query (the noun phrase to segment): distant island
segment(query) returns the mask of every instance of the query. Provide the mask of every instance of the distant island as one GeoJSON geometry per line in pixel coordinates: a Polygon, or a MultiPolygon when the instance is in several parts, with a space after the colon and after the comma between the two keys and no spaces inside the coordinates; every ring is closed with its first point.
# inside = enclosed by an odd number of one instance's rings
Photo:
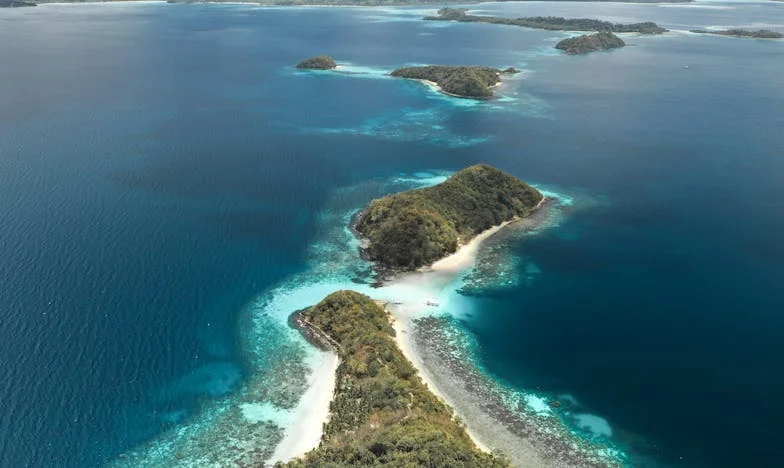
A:
{"type": "Polygon", "coordinates": [[[431,393],[421,380],[416,369],[396,345],[388,312],[368,297],[353,291],[339,291],[329,295],[318,304],[293,316],[292,320],[312,342],[337,353],[340,361],[336,374],[336,387],[330,407],[330,418],[324,426],[320,446],[283,466],[298,468],[322,466],[380,466],[509,467],[506,460],[478,450],[462,426],[454,419],[452,409],[431,393]]]}
{"type": "Polygon", "coordinates": [[[488,16],[468,15],[468,9],[462,8],[443,8],[438,11],[438,16],[425,16],[424,20],[443,21],[474,22],[519,26],[530,28],[549,30],[584,31],[627,33],[634,32],[644,34],[661,34],[668,31],[660,27],[656,23],[650,22],[627,24],[619,24],[593,19],[569,19],[561,17],[538,17],[508,18],[488,16]]]}
{"type": "Polygon", "coordinates": [[[471,66],[444,66],[433,65],[429,66],[411,67],[398,69],[392,72],[391,76],[425,81],[437,86],[443,92],[454,96],[478,99],[487,99],[493,96],[492,88],[501,82],[500,75],[519,73],[516,69],[510,67],[504,70],[489,67],[471,66]]]}
{"type": "MultiPolygon", "coordinates": [[[[436,0],[166,0],[167,3],[243,3],[259,5],[292,6],[310,6],[314,5],[335,6],[385,6],[432,5],[443,5],[444,1],[436,0]]],[[[102,3],[107,2],[116,3],[134,0],[39,0],[38,3],[102,3]]],[[[623,0],[628,3],[685,3],[691,2],[695,0],[623,0]]],[[[553,2],[575,1],[582,2],[615,2],[619,0],[546,0],[553,2]]],[[[467,3],[481,3],[477,0],[467,3]]],[[[501,0],[505,1],[523,1],[521,0],[501,0]]],[[[34,5],[21,5],[25,6],[36,6],[34,5]]]]}
{"type": "Polygon", "coordinates": [[[568,54],[582,54],[595,51],[606,50],[623,47],[625,46],[624,41],[610,32],[599,32],[599,33],[564,39],[556,44],[555,48],[565,51],[568,54]]]}
{"type": "Polygon", "coordinates": [[[325,55],[321,55],[304,60],[297,64],[296,68],[301,69],[313,69],[322,70],[335,69],[337,66],[337,64],[331,56],[325,55]]]}
{"type": "Polygon", "coordinates": [[[394,271],[412,270],[432,263],[456,251],[460,245],[466,243],[479,233],[512,220],[529,216],[545,199],[539,191],[507,173],[485,164],[479,164],[460,171],[441,184],[432,187],[404,192],[373,200],[359,216],[354,228],[363,239],[363,253],[383,269],[394,271]]]}
{"type": "Polygon", "coordinates": [[[784,34],[775,31],[762,29],[758,30],[730,29],[726,30],[691,30],[692,33],[718,35],[735,37],[769,39],[780,39],[784,38],[784,34]]]}
{"type": "Polygon", "coordinates": [[[29,7],[34,7],[38,5],[35,2],[26,0],[0,0],[0,8],[6,8],[29,7]]]}

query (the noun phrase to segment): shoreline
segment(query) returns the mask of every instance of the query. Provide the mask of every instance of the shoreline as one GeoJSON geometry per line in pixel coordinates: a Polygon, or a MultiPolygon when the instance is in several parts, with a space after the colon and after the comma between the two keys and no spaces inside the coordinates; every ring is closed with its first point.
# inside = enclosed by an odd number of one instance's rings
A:
{"type": "Polygon", "coordinates": [[[420,358],[413,350],[409,332],[410,326],[406,324],[405,329],[401,319],[396,318],[394,313],[387,307],[388,303],[382,302],[381,304],[387,312],[394,330],[395,330],[395,341],[402,354],[412,363],[417,370],[420,378],[429,391],[449,406],[454,411],[454,415],[461,418],[465,424],[464,427],[466,433],[478,449],[486,453],[492,453],[492,449],[482,442],[482,441],[466,422],[465,417],[455,407],[452,401],[441,392],[436,384],[434,379],[430,376],[420,358]]]}
{"type": "MultiPolygon", "coordinates": [[[[396,304],[381,300],[376,300],[388,313],[395,332],[395,340],[398,347],[405,357],[413,364],[426,387],[435,395],[452,408],[456,417],[463,421],[465,430],[478,449],[491,454],[494,450],[488,437],[476,428],[474,422],[477,416],[474,411],[467,411],[464,405],[457,404],[456,399],[444,391],[447,386],[432,374],[415,342],[415,321],[404,304],[396,304]]],[[[465,244],[461,245],[457,251],[427,266],[410,273],[401,275],[391,280],[388,285],[394,287],[416,282],[422,288],[443,289],[463,272],[472,267],[483,243],[510,225],[523,221],[538,213],[545,204],[553,199],[545,196],[532,210],[529,216],[505,221],[478,234],[465,244]]],[[[537,464],[536,466],[548,466],[532,447],[526,447],[524,458],[537,464]]]]}
{"type": "Polygon", "coordinates": [[[505,221],[482,232],[473,237],[469,242],[460,246],[457,251],[441,259],[426,267],[420,268],[419,271],[424,272],[430,271],[447,273],[448,272],[456,273],[472,266],[475,260],[482,243],[509,225],[520,222],[533,216],[550,198],[544,196],[532,209],[530,214],[524,218],[518,217],[505,221]]]}
{"type": "Polygon", "coordinates": [[[340,360],[337,354],[332,351],[324,351],[323,361],[320,366],[314,367],[313,372],[309,377],[307,389],[300,399],[294,411],[295,415],[285,432],[283,439],[276,447],[271,457],[267,461],[270,465],[279,462],[284,463],[303,456],[320,445],[324,426],[329,421],[330,413],[330,405],[334,397],[336,381],[336,373],[340,360]]]}
{"type": "MultiPolygon", "coordinates": [[[[492,100],[498,97],[494,95],[490,97],[486,98],[467,96],[450,93],[442,89],[439,84],[433,81],[425,79],[409,78],[403,78],[419,82],[436,91],[444,95],[456,98],[464,99],[468,99],[478,101],[485,101],[492,100]]],[[[489,86],[490,89],[496,89],[503,84],[503,80],[499,80],[499,82],[493,85],[489,86]]]]}
{"type": "Polygon", "coordinates": [[[414,366],[423,382],[432,393],[451,407],[477,448],[488,453],[502,452],[515,466],[532,467],[613,467],[621,465],[614,450],[574,436],[548,401],[534,393],[504,394],[493,380],[476,368],[468,351],[458,344],[462,335],[450,335],[457,330],[449,324],[449,314],[433,314],[423,299],[428,296],[446,298],[444,305],[448,309],[453,286],[460,276],[472,268],[484,243],[511,225],[527,232],[534,231],[548,222],[551,211],[557,202],[557,198],[545,196],[526,217],[513,219],[492,227],[480,233],[452,254],[416,271],[397,275],[384,286],[404,301],[379,300],[390,315],[398,348],[414,366]],[[510,408],[508,396],[513,396],[516,402],[510,408]]]}

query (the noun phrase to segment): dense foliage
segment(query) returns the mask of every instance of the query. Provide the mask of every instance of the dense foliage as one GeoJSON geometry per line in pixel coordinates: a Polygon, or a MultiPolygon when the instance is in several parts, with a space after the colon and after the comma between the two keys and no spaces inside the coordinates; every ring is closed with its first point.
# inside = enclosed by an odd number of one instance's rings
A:
{"type": "Polygon", "coordinates": [[[335,395],[330,406],[330,420],[325,426],[320,447],[289,463],[290,467],[402,466],[457,467],[508,467],[505,461],[477,450],[463,428],[453,420],[451,409],[434,396],[422,383],[414,367],[397,348],[387,312],[366,296],[352,291],[340,291],[330,295],[319,304],[301,313],[311,328],[328,336],[340,358],[340,364],[337,371],[335,395]]]}
{"type": "Polygon", "coordinates": [[[528,216],[543,197],[540,192],[511,175],[487,165],[476,165],[460,171],[443,183],[433,187],[403,192],[374,200],[359,218],[355,229],[368,241],[367,256],[384,266],[395,269],[413,269],[433,262],[455,251],[459,243],[467,241],[488,228],[514,218],[528,216]]]}
{"type": "Polygon", "coordinates": [[[304,60],[297,65],[297,68],[302,69],[333,69],[337,67],[337,64],[331,56],[323,55],[318,56],[314,57],[304,60]]]}
{"type": "Polygon", "coordinates": [[[758,30],[730,29],[728,30],[692,30],[692,33],[722,35],[736,37],[758,38],[767,39],[779,39],[784,38],[784,34],[775,31],[762,29],[758,30]]]}
{"type": "Polygon", "coordinates": [[[495,24],[512,25],[539,29],[554,30],[610,32],[622,33],[629,32],[635,32],[643,34],[660,34],[668,31],[652,22],[648,22],[629,24],[618,24],[600,20],[583,18],[577,19],[569,19],[561,17],[533,17],[511,18],[471,15],[467,14],[468,9],[460,8],[444,8],[439,10],[437,16],[428,16],[423,19],[432,20],[470,22],[478,22],[495,24]]]}
{"type": "Polygon", "coordinates": [[[557,43],[555,47],[569,54],[581,54],[601,50],[606,50],[625,46],[624,41],[612,33],[607,32],[598,33],[565,39],[557,43]]]}
{"type": "Polygon", "coordinates": [[[490,87],[500,82],[500,73],[517,73],[516,69],[510,68],[503,71],[495,68],[474,66],[446,66],[430,65],[432,66],[411,67],[403,68],[393,71],[391,75],[397,77],[427,80],[437,83],[444,92],[462,97],[467,97],[485,99],[494,96],[490,87]]]}

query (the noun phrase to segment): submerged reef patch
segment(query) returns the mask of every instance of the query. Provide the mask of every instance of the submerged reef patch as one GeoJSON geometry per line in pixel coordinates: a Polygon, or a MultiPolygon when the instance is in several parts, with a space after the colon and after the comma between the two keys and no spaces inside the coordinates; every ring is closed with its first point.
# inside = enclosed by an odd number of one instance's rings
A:
{"type": "Polygon", "coordinates": [[[492,435],[491,448],[514,460],[524,460],[531,450],[546,456],[549,463],[556,466],[581,467],[621,467],[626,465],[625,454],[604,439],[595,439],[591,441],[576,436],[568,427],[546,396],[515,390],[496,380],[478,365],[475,354],[476,342],[460,325],[457,320],[447,315],[416,319],[412,333],[412,341],[421,356],[427,371],[439,383],[439,388],[448,390],[448,397],[458,412],[471,418],[473,428],[476,433],[492,435]]]}

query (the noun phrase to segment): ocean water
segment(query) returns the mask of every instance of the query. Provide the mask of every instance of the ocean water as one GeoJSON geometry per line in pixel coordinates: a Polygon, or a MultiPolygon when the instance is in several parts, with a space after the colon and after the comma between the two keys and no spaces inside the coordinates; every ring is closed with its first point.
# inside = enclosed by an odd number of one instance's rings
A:
{"type": "Polygon", "coordinates": [[[469,164],[486,161],[574,201],[553,226],[531,235],[498,237],[482,252],[478,266],[448,292],[450,326],[470,337],[473,363],[501,388],[527,393],[534,408],[560,401],[556,415],[581,438],[621,449],[633,466],[775,466],[782,455],[776,445],[784,410],[782,306],[784,163],[783,43],[701,36],[682,32],[695,27],[764,27],[784,32],[784,5],[773,2],[698,2],[687,5],[535,3],[482,5],[476,8],[491,14],[589,16],[620,21],[655,21],[678,32],[658,37],[628,36],[626,49],[582,57],[560,57],[551,46],[567,34],[508,27],[418,21],[429,9],[262,8],[242,5],[47,5],[32,9],[0,10],[0,289],[0,466],[95,466],[113,462],[169,466],[182,449],[194,464],[218,463],[192,444],[236,438],[236,457],[267,457],[285,430],[289,415],[320,356],[285,324],[288,313],[317,301],[338,286],[369,291],[369,266],[358,258],[345,222],[373,196],[432,183],[469,164]],[[500,99],[484,103],[446,98],[417,83],[389,79],[383,74],[405,63],[477,64],[521,68],[524,73],[502,86],[500,99]],[[300,59],[329,52],[347,67],[339,73],[302,73],[292,68],[300,59]],[[247,444],[256,444],[264,454],[247,455],[247,444]]]}

